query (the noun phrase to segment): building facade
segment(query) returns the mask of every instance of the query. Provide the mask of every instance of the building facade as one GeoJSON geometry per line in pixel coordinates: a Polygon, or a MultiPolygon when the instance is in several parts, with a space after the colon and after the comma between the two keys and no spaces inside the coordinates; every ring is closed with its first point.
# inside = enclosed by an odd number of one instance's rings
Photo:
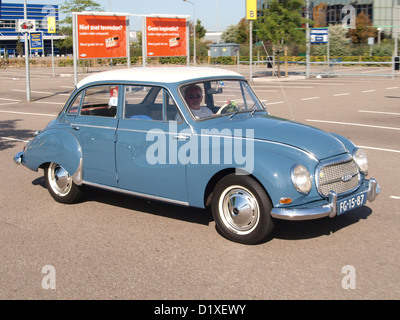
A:
{"type": "MultiPolygon", "coordinates": [[[[399,26],[399,15],[396,11],[396,6],[400,5],[400,0],[308,0],[310,11],[310,18],[315,22],[313,27],[325,27],[329,25],[341,24],[343,19],[348,13],[343,13],[342,10],[344,6],[349,5],[354,7],[356,16],[363,11],[368,15],[372,22],[373,26],[378,28],[382,28],[383,32],[392,36],[395,26],[399,26]]],[[[257,4],[260,11],[268,7],[268,0],[258,0],[257,4]]]]}
{"type": "MultiPolygon", "coordinates": [[[[0,50],[2,57],[6,52],[8,56],[16,56],[20,53],[24,54],[24,44],[23,46],[24,37],[23,33],[18,32],[18,20],[24,19],[24,4],[8,3],[2,3],[0,0],[0,50]]],[[[51,54],[51,36],[52,34],[48,33],[48,17],[55,17],[56,23],[56,33],[53,33],[53,41],[62,38],[57,32],[59,20],[59,12],[58,5],[46,4],[27,4],[27,20],[35,20],[35,32],[43,32],[43,50],[45,55],[51,54]]],[[[56,54],[58,49],[54,48],[56,54]]]]}

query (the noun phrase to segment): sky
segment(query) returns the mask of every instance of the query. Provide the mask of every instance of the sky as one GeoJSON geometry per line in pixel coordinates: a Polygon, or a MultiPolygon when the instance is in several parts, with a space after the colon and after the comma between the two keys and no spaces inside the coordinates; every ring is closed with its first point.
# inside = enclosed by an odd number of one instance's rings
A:
{"type": "MultiPolygon", "coordinates": [[[[224,31],[228,26],[237,24],[245,15],[245,0],[190,0],[191,4],[182,0],[93,0],[103,7],[104,11],[108,11],[111,3],[111,11],[116,12],[136,14],[140,15],[155,14],[190,15],[189,19],[192,20],[195,11],[196,20],[199,19],[206,30],[213,31],[224,31]]],[[[26,0],[27,4],[33,4],[60,5],[64,3],[64,0],[26,0]]],[[[131,30],[141,30],[140,18],[131,16],[131,30]]],[[[19,3],[23,4],[24,0],[2,0],[3,3],[19,3]]]]}

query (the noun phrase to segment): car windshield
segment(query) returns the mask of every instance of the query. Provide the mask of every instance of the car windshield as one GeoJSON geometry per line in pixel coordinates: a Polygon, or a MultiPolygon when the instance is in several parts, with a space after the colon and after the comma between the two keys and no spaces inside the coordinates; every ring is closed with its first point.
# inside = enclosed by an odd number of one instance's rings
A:
{"type": "Polygon", "coordinates": [[[247,112],[266,111],[262,104],[258,99],[246,81],[240,80],[215,80],[211,81],[205,81],[193,83],[180,87],[181,94],[189,111],[195,119],[205,119],[220,116],[233,116],[238,113],[247,112]]]}

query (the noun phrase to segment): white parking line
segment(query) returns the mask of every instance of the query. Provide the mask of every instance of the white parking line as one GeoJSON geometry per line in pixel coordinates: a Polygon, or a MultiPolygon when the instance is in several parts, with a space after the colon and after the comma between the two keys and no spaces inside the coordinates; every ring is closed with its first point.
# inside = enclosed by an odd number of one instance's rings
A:
{"type": "Polygon", "coordinates": [[[400,153],[400,150],[391,149],[381,148],[373,147],[363,146],[359,146],[360,148],[374,150],[381,151],[392,152],[396,153],[400,153]]]}
{"type": "Polygon", "coordinates": [[[272,102],[266,103],[266,105],[281,104],[286,102],[284,101],[278,101],[276,102],[272,102]]]}
{"type": "Polygon", "coordinates": [[[4,140],[13,141],[22,142],[26,143],[30,141],[26,140],[24,140],[12,138],[4,137],[0,137],[0,140],[4,140]]]}
{"type": "Polygon", "coordinates": [[[390,196],[391,199],[394,199],[399,200],[400,198],[400,196],[390,196]]]}
{"type": "Polygon", "coordinates": [[[320,120],[310,119],[306,119],[306,121],[313,122],[328,123],[333,124],[348,125],[353,126],[357,126],[373,128],[381,129],[394,130],[399,130],[400,132],[400,128],[393,127],[389,127],[372,125],[363,124],[355,123],[342,122],[332,121],[320,120]]]}
{"type": "Polygon", "coordinates": [[[65,105],[65,103],[61,102],[52,102],[40,101],[36,101],[33,103],[40,104],[52,104],[65,105]]]}
{"type": "Polygon", "coordinates": [[[306,98],[302,98],[301,100],[306,101],[307,100],[311,100],[318,99],[321,97],[310,97],[306,98]]]}
{"type": "Polygon", "coordinates": [[[351,94],[349,93],[339,93],[337,94],[332,95],[334,96],[343,96],[351,94]]]}
{"type": "Polygon", "coordinates": [[[389,87],[387,88],[385,89],[387,90],[397,89],[400,87],[389,87]]]}
{"type": "Polygon", "coordinates": [[[387,112],[377,111],[362,110],[358,110],[358,112],[367,113],[381,114],[390,115],[400,115],[400,113],[387,112]]]}
{"type": "Polygon", "coordinates": [[[24,115],[29,115],[44,116],[55,117],[58,115],[54,114],[48,114],[36,113],[22,112],[14,111],[0,110],[0,112],[5,113],[19,114],[24,115]]]}
{"type": "MultiPolygon", "coordinates": [[[[62,93],[57,93],[55,94],[54,92],[50,92],[36,91],[31,91],[31,93],[45,94],[50,95],[55,95],[66,96],[70,96],[70,94],[62,93]]],[[[12,91],[21,92],[26,92],[26,90],[16,89],[12,89],[12,91]]]]}
{"type": "Polygon", "coordinates": [[[377,90],[363,90],[365,91],[360,91],[363,93],[375,92],[377,90]]]}
{"type": "Polygon", "coordinates": [[[12,99],[4,98],[0,98],[0,100],[13,101],[20,102],[21,100],[12,99]]]}

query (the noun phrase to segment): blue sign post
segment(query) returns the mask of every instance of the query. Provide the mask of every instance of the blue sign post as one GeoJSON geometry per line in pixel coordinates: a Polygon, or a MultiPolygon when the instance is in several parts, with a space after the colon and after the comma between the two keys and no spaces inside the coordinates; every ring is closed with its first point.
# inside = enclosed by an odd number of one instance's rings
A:
{"type": "Polygon", "coordinates": [[[30,50],[31,54],[34,53],[43,53],[43,46],[44,48],[43,41],[43,32],[31,32],[30,35],[30,50]]]}
{"type": "Polygon", "coordinates": [[[328,29],[311,29],[310,38],[310,43],[328,43],[329,39],[329,36],[328,29]]]}

